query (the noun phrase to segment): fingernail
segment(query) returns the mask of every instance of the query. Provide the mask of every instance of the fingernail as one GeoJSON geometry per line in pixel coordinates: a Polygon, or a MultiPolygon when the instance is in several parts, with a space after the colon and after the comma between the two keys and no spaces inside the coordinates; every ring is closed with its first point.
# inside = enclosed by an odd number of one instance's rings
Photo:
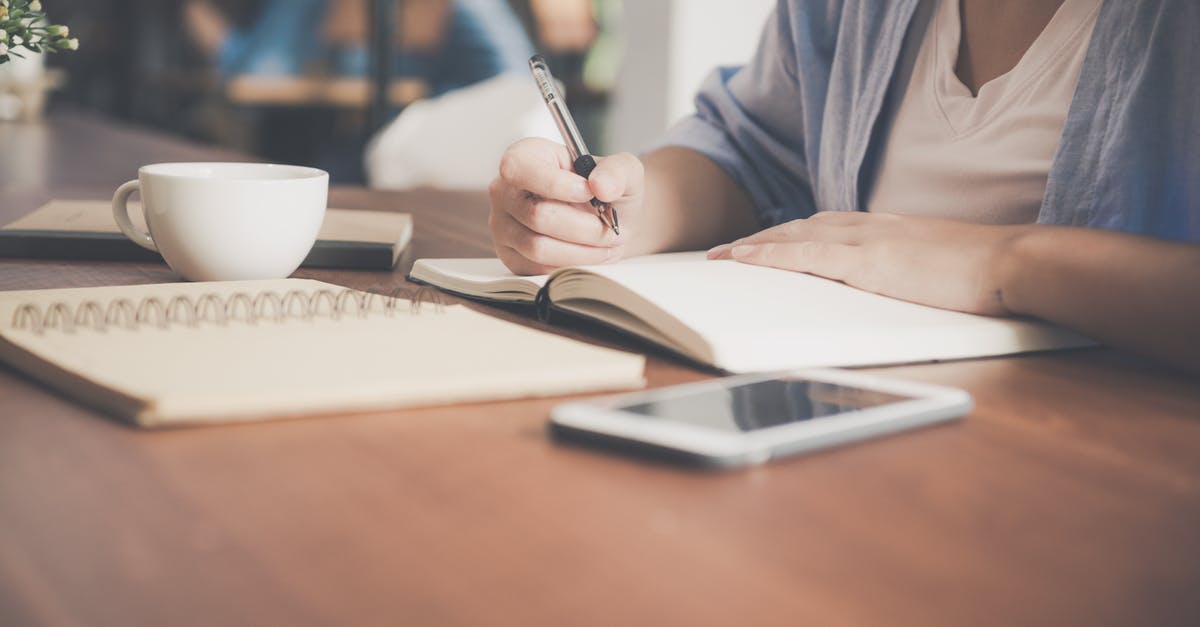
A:
{"type": "Polygon", "coordinates": [[[707,253],[707,259],[717,259],[723,255],[731,248],[732,244],[723,244],[711,248],[707,253]]]}
{"type": "Polygon", "coordinates": [[[593,195],[586,179],[579,178],[572,191],[573,196],[570,200],[581,202],[585,202],[593,197],[593,195]]]}
{"type": "Polygon", "coordinates": [[[604,202],[612,202],[617,200],[616,195],[608,193],[616,184],[611,175],[604,173],[597,173],[590,178],[590,192],[597,198],[604,202]]]}

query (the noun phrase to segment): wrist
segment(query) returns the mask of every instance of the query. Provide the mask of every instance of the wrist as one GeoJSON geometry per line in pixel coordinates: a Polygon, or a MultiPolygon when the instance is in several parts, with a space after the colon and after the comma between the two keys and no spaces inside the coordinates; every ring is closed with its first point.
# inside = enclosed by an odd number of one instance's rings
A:
{"type": "Polygon", "coordinates": [[[1013,233],[1001,242],[993,270],[993,281],[1000,306],[1010,315],[1031,315],[1026,292],[1029,278],[1037,265],[1040,232],[1048,227],[1034,225],[1014,228],[1013,233]]]}

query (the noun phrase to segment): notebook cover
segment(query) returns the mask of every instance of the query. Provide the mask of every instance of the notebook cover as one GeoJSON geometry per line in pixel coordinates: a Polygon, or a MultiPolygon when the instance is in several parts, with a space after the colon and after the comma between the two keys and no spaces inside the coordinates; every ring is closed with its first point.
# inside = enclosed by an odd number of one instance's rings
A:
{"type": "Polygon", "coordinates": [[[627,389],[644,385],[644,357],[598,346],[492,317],[460,305],[442,306],[432,290],[367,293],[306,279],[276,280],[161,284],[0,292],[0,359],[76,400],[142,426],[201,424],[548,396],[627,389]]]}

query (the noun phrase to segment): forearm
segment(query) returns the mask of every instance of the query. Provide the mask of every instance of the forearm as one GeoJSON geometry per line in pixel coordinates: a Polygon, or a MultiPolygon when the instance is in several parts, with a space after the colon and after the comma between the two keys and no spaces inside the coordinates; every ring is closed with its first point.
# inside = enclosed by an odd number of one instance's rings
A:
{"type": "Polygon", "coordinates": [[[637,241],[631,244],[631,253],[638,254],[677,250],[700,250],[751,233],[758,228],[749,196],[725,171],[703,155],[685,148],[667,147],[648,153],[644,158],[646,190],[642,223],[637,241]]]}
{"type": "Polygon", "coordinates": [[[1200,245],[1174,243],[1151,238],[1086,228],[1035,226],[1012,239],[1003,258],[1000,282],[1004,306],[1014,313],[1034,316],[1069,327],[1103,342],[1143,353],[1194,372],[1200,372],[1200,245]]]}

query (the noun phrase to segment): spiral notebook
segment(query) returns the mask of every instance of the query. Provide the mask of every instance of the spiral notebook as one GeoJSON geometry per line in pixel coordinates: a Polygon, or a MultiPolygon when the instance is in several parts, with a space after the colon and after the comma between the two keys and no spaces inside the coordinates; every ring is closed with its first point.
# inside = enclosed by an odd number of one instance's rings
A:
{"type": "Polygon", "coordinates": [[[1094,345],[1094,341],[1053,325],[1029,319],[987,317],[940,309],[889,298],[811,275],[729,261],[709,261],[702,251],[643,256],[612,265],[561,268],[548,276],[516,276],[497,259],[421,259],[415,262],[410,278],[470,297],[515,303],[539,303],[541,316],[556,310],[587,318],[639,337],[694,361],[733,373],[807,367],[864,366],[979,357],[1094,345]]]}
{"type": "Polygon", "coordinates": [[[374,294],[303,279],[174,284],[0,292],[0,359],[78,400],[143,427],[207,423],[575,393],[638,387],[643,384],[644,357],[591,345],[480,314],[464,306],[442,306],[419,294],[374,294]]]}

